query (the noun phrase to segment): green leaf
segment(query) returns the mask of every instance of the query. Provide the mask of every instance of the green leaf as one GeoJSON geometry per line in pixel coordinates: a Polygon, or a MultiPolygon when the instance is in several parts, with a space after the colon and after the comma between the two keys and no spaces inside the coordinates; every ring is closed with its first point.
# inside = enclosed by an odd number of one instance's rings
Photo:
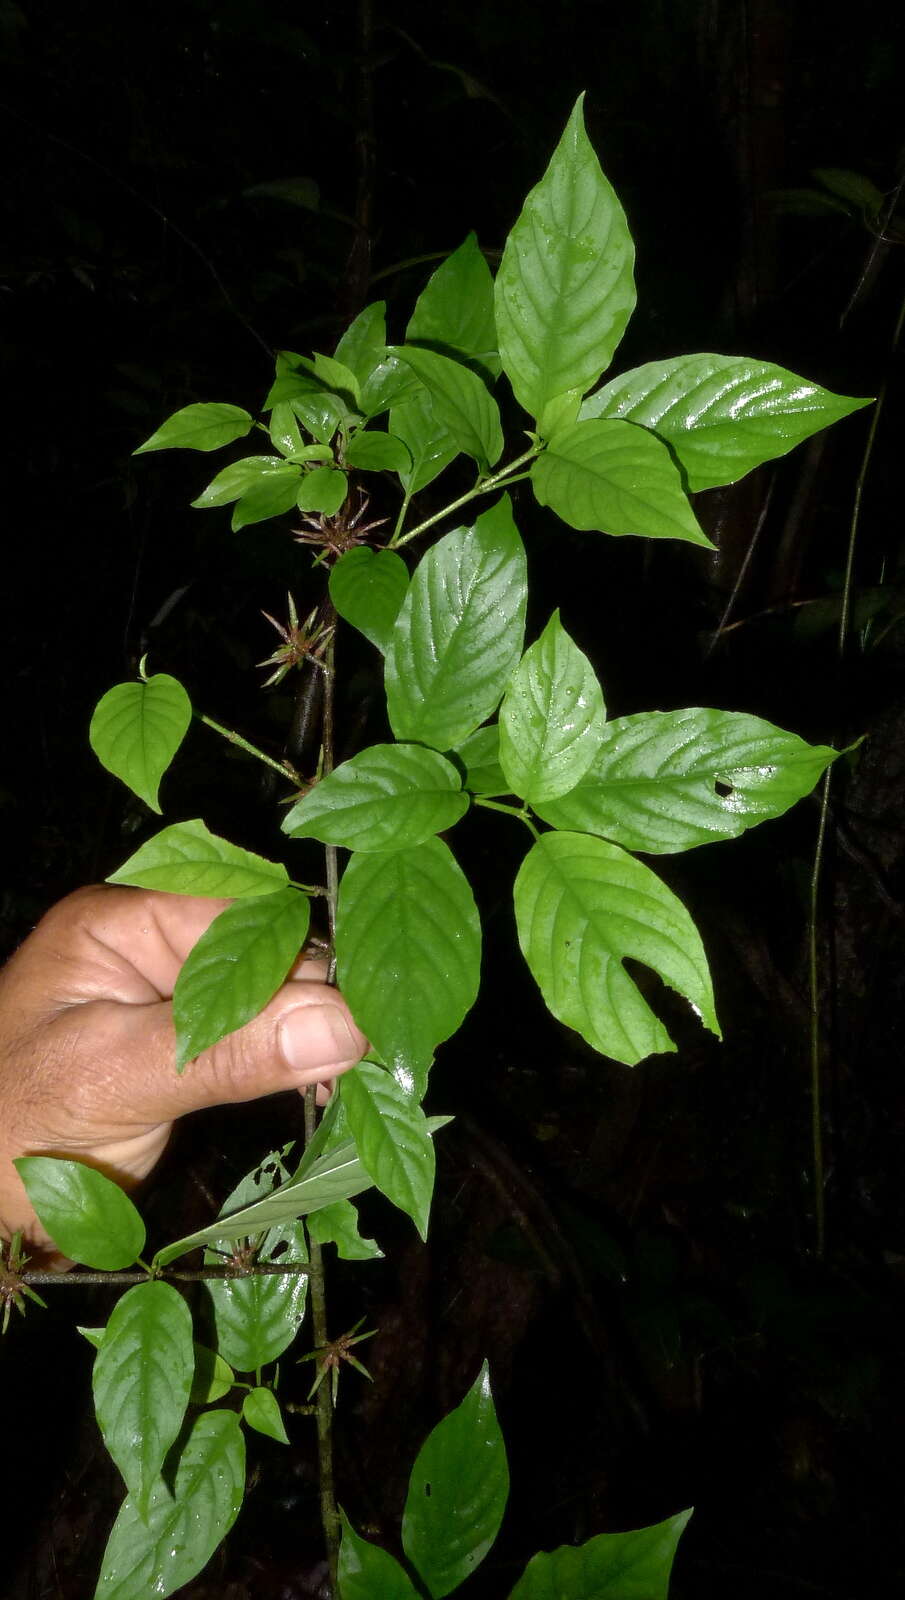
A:
{"type": "Polygon", "coordinates": [[[336,347],[335,358],[353,372],[362,390],[371,375],[385,357],[386,337],[385,302],[379,301],[364,308],[349,326],[336,347]]]}
{"type": "Polygon", "coordinates": [[[408,571],[402,558],[391,550],[374,551],[364,545],[346,551],[331,570],[329,580],[329,593],[339,615],[362,633],[383,653],[386,649],[408,588],[408,571]]]}
{"type": "Polygon", "coordinates": [[[345,473],[332,466],[322,465],[313,468],[304,474],[297,495],[297,502],[300,509],[307,512],[318,512],[331,517],[338,512],[346,497],[348,482],[345,473]]]}
{"type": "Polygon", "coordinates": [[[172,999],[177,1048],[176,1067],[180,1073],[189,1062],[259,1014],[280,987],[300,953],[309,929],[310,905],[306,895],[290,887],[272,893],[239,899],[217,916],[191,950],[178,975],[172,999]]]}
{"type": "Polygon", "coordinates": [[[413,1220],[422,1239],[426,1239],[435,1172],[435,1155],[425,1116],[420,1107],[385,1069],[366,1061],[360,1063],[343,1077],[341,1096],[362,1163],[378,1189],[413,1220]]]}
{"type": "Polygon", "coordinates": [[[244,1498],[245,1446],[238,1417],[228,1409],[203,1412],[195,1420],[178,1451],[176,1476],[171,1488],[165,1476],[157,1479],[150,1494],[146,1519],[142,1518],[131,1495],[126,1499],[115,1522],[105,1552],[94,1600],[147,1600],[149,1594],[164,1600],[201,1571],[235,1520],[244,1498]]]}
{"type": "Polygon", "coordinates": [[[461,246],[436,269],[417,301],[405,335],[407,344],[417,344],[467,362],[481,377],[491,380],[498,376],[500,367],[494,311],[493,279],[474,233],[470,233],[461,246]]]}
{"type": "Polygon", "coordinates": [[[350,1201],[341,1200],[310,1215],[307,1225],[310,1237],[321,1245],[336,1244],[338,1257],[349,1260],[358,1260],[382,1258],[383,1254],[374,1240],[363,1237],[359,1229],[358,1213],[350,1201]]]}
{"type": "Polygon", "coordinates": [[[538,419],[548,402],[568,390],[589,390],[609,364],[635,306],[633,272],[634,250],[622,207],[602,172],[585,130],[580,96],[542,181],[529,193],[520,216],[506,242],[495,285],[496,321],[503,365],[518,400],[532,416],[538,419]]]}
{"type": "Polygon", "coordinates": [[[271,1389],[256,1386],[246,1393],[242,1408],[242,1416],[247,1425],[259,1432],[277,1441],[289,1445],[289,1441],[278,1400],[271,1389]]]}
{"type": "Polygon", "coordinates": [[[194,1369],[191,1314],[184,1299],[170,1284],[149,1281],[127,1291],[115,1305],[93,1366],[93,1391],[97,1419],[109,1453],[120,1470],[141,1517],[147,1515],[150,1497],[167,1453],[180,1431],[189,1399],[194,1369]]]}
{"type": "Polygon", "coordinates": [[[577,1547],[563,1546],[550,1553],[542,1552],[533,1557],[508,1600],[667,1600],[670,1574],[678,1541],[691,1515],[690,1509],[658,1524],[632,1532],[600,1535],[577,1547]]]}
{"type": "Polygon", "coordinates": [[[339,984],[358,1023],[402,1085],[412,1091],[429,1068],[435,1047],[457,1029],[474,1001],[479,983],[481,939],[477,912],[470,887],[447,846],[436,837],[411,849],[381,855],[353,854],[341,881],[337,909],[336,944],[339,984]]]}
{"type": "Polygon", "coordinates": [[[246,457],[222,469],[192,503],[193,508],[210,509],[222,507],[239,499],[252,489],[273,477],[279,484],[297,480],[299,472],[279,456],[266,455],[246,457]]]}
{"type": "MultiPolygon", "coordinates": [[[[434,415],[448,431],[460,450],[472,457],[482,471],[487,472],[495,465],[503,451],[504,442],[498,406],[481,378],[470,368],[460,362],[430,350],[412,346],[400,346],[395,352],[413,371],[430,394],[434,415]]],[[[392,431],[400,433],[394,422],[392,431]]]]}
{"type": "MultiPolygon", "coordinates": [[[[236,532],[243,528],[286,513],[295,507],[301,484],[305,481],[301,468],[285,461],[280,469],[269,473],[245,491],[235,505],[231,518],[231,531],[236,532]]],[[[326,467],[315,470],[328,471],[326,467]]]]}
{"type": "Polygon", "coordinates": [[[506,794],[510,791],[499,760],[500,730],[497,723],[479,728],[452,751],[464,768],[464,788],[473,794],[490,796],[506,794]]]}
{"type": "Polygon", "coordinates": [[[584,775],[594,759],[605,730],[605,710],[602,692],[590,663],[562,626],[555,611],[539,640],[526,651],[508,687],[499,715],[499,756],[509,790],[533,805],[569,792],[584,775]]]}
{"type": "Polygon", "coordinates": [[[583,402],[580,417],[621,419],[652,430],[670,447],[685,473],[689,492],[732,483],[764,461],[783,456],[803,440],[845,416],[871,403],[869,399],[837,395],[776,365],[751,358],[702,353],[649,363],[619,376],[583,402]]]}
{"type": "Polygon", "coordinates": [[[567,796],[537,806],[541,816],[556,828],[604,835],[628,849],[657,854],[683,851],[716,840],[733,838],[765,819],[779,816],[810,791],[839,752],[825,746],[813,746],[761,719],[746,714],[691,707],[680,711],[643,713],[608,723],[600,750],[589,772],[567,796]]]}
{"type": "Polygon", "coordinates": [[[284,866],[267,860],[210,833],[200,818],[166,827],[143,844],[107,881],[175,893],[211,897],[244,897],[272,893],[288,886],[288,875],[284,866]]]}
{"type": "MultiPolygon", "coordinates": [[[[385,347],[380,361],[373,369],[363,387],[360,408],[362,413],[367,419],[371,419],[403,403],[420,391],[421,385],[410,368],[400,359],[393,347],[385,347]]],[[[391,431],[398,434],[399,430],[395,426],[391,418],[391,431]]]]}
{"type": "Polygon", "coordinates": [[[402,440],[387,432],[376,430],[364,430],[353,435],[345,452],[345,465],[359,470],[376,471],[388,470],[400,474],[410,472],[412,465],[411,453],[402,440]]]}
{"type": "Polygon", "coordinates": [[[195,1368],[189,1397],[192,1404],[202,1406],[217,1401],[231,1390],[235,1382],[235,1375],[232,1369],[219,1353],[195,1341],[194,1346],[195,1368]]]}
{"type": "Polygon", "coordinates": [[[218,403],[196,403],[183,408],[171,415],[158,430],[132,453],[137,454],[171,448],[187,448],[206,452],[216,449],[248,434],[253,425],[253,418],[247,411],[234,405],[218,403]]]}
{"type": "Polygon", "coordinates": [[[390,1553],[360,1537],[351,1526],[344,1512],[340,1509],[341,1527],[341,1539],[338,1570],[340,1600],[386,1600],[419,1600],[419,1594],[404,1570],[390,1553]]]}
{"type": "Polygon", "coordinates": [[[89,732],[91,746],[102,765],[127,785],[154,811],[161,812],[158,797],[159,784],[183,740],[192,718],[191,702],[182,685],[170,675],[158,674],[144,682],[120,684],[108,691],[99,702],[92,717],[89,732]]]}
{"type": "MultiPolygon", "coordinates": [[[[308,1275],[296,1273],[276,1275],[254,1275],[205,1282],[204,1289],[212,1311],[218,1351],[237,1371],[252,1372],[278,1359],[294,1339],[305,1315],[308,1275]]],[[[278,1153],[271,1154],[244,1176],[221,1208],[221,1217],[240,1208],[252,1206],[273,1193],[277,1181],[285,1179],[286,1173],[278,1153]]],[[[276,1260],[308,1262],[304,1225],[294,1219],[269,1228],[259,1241],[254,1260],[263,1263],[276,1260]]],[[[220,1264],[230,1253],[230,1239],[222,1235],[210,1241],[204,1255],[205,1264],[220,1264]]]]}
{"type": "Polygon", "coordinates": [[[525,552],[506,496],[479,517],[473,527],[455,529],[432,547],[420,561],[398,616],[386,659],[386,684],[389,719],[397,739],[422,742],[440,750],[452,748],[474,731],[496,708],[522,652],[527,584],[525,552]]]}
{"type": "Polygon", "coordinates": [[[459,447],[449,430],[435,413],[430,396],[407,367],[405,370],[412,379],[412,392],[394,402],[389,421],[391,432],[405,443],[413,460],[411,469],[399,474],[406,492],[413,495],[428,486],[459,455],[459,447]]]}
{"type": "Polygon", "coordinates": [[[20,1157],[13,1163],[24,1185],[30,1202],[42,1225],[63,1254],[94,1269],[108,1271],[124,1269],[137,1260],[143,1250],[146,1236],[144,1223],[134,1204],[117,1184],[92,1168],[76,1161],[44,1156],[20,1157]]]}
{"type": "MultiPolygon", "coordinates": [[[[297,419],[288,401],[283,401],[273,407],[269,430],[271,439],[275,447],[284,456],[298,459],[305,447],[297,419]]],[[[329,452],[329,446],[316,446],[312,448],[329,452]]]]}
{"type": "Polygon", "coordinates": [[[613,535],[636,535],[653,538],[674,538],[713,548],[697,521],[683,489],[681,476],[665,443],[649,432],[627,421],[580,421],[556,436],[531,466],[532,483],[539,503],[549,507],[569,525],[582,531],[597,530],[613,535]]]}
{"type": "Polygon", "coordinates": [[[379,852],[399,850],[414,846],[453,826],[468,809],[469,799],[462,789],[459,773],[442,755],[417,745],[387,744],[368,747],[323,778],[295,804],[282,823],[283,831],[297,838],[308,837],[352,850],[379,852]]]}
{"type": "Polygon", "coordinates": [[[585,834],[556,832],[543,835],[532,848],[521,867],[515,883],[515,908],[520,946],[550,1010],[562,1022],[578,1031],[595,1050],[631,1066],[650,1054],[675,1048],[663,1024],[653,1013],[622,964],[626,957],[642,962],[687,999],[706,1027],[719,1036],[706,955],[691,917],[674,894],[648,868],[616,846],[585,834]]]}
{"type": "MultiPolygon", "coordinates": [[[[348,403],[312,372],[283,364],[269,392],[262,409],[267,412],[277,405],[287,403],[309,433],[322,445],[328,445],[337,429],[350,414],[348,403]]],[[[293,363],[302,363],[303,357],[293,357],[293,363]]]]}
{"type": "Polygon", "coordinates": [[[505,1447],[494,1409],[486,1360],[464,1400],[432,1430],[419,1453],[411,1473],[402,1526],[403,1549],[435,1600],[448,1594],[475,1571],[496,1539],[510,1489],[505,1447]]]}
{"type": "Polygon", "coordinates": [[[886,197],[871,180],[862,174],[847,169],[831,168],[813,169],[813,176],[829,190],[871,216],[878,216],[884,205],[886,197]]]}
{"type": "Polygon", "coordinates": [[[77,1331],[92,1345],[95,1350],[99,1349],[106,1331],[104,1327],[97,1327],[93,1328],[84,1326],[77,1326],[77,1331]]]}

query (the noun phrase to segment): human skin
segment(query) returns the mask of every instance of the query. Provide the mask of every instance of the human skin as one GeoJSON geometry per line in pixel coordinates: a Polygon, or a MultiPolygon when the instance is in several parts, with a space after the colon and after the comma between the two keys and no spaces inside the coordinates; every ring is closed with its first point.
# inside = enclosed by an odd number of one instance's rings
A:
{"type": "Polygon", "coordinates": [[[26,1250],[54,1258],[49,1238],[32,1210],[12,1161],[25,1154],[52,1154],[87,1162],[130,1189],[147,1176],[165,1148],[174,1122],[188,1112],[327,1082],[359,1061],[368,1046],[337,989],[326,986],[324,963],[300,959],[281,988],[259,1016],[209,1050],[177,1075],[171,999],[178,973],[191,948],[229,901],[195,898],[103,885],[78,890],[53,907],[0,973],[0,1236],[23,1230],[26,1250]]]}

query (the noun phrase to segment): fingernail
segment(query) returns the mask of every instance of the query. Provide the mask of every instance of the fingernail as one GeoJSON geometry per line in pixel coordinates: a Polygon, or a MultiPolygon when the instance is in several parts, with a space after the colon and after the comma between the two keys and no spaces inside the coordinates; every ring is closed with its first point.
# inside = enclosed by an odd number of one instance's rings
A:
{"type": "Polygon", "coordinates": [[[340,1006],[326,1004],[317,1006],[305,1006],[296,1008],[283,1019],[280,1026],[280,1045],[286,1061],[294,1071],[300,1073],[331,1066],[340,1068],[358,1061],[363,1048],[340,1006]]]}

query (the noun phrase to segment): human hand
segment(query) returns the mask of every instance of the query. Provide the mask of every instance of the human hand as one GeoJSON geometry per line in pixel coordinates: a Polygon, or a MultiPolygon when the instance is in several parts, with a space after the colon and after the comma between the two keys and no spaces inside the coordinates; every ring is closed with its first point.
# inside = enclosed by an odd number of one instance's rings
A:
{"type": "Polygon", "coordinates": [[[146,1176],[164,1150],[174,1120],[191,1111],[327,1081],[356,1063],[368,1046],[337,990],[326,986],[324,963],[300,960],[264,1012],[176,1074],[171,998],[178,973],[191,948],[228,901],[186,897],[112,886],[82,888],[53,907],[0,973],[0,1234],[23,1230],[27,1247],[42,1248],[50,1242],[33,1212],[12,1161],[23,1154],[47,1153],[86,1161],[129,1188],[146,1176]]]}

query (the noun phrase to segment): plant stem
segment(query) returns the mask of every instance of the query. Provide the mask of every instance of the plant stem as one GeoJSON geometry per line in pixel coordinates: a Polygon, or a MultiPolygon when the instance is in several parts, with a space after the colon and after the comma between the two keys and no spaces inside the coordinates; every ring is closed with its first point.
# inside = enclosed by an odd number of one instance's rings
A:
{"type": "Polygon", "coordinates": [[[526,806],[519,807],[496,801],[480,796],[475,796],[473,804],[514,816],[523,822],[529,829],[536,841],[540,836],[539,831],[536,827],[526,806]]]}
{"type": "Polygon", "coordinates": [[[30,1286],[36,1284],[73,1284],[120,1285],[137,1284],[160,1278],[186,1282],[196,1282],[214,1280],[230,1280],[258,1276],[277,1276],[281,1275],[308,1276],[310,1271],[309,1263],[289,1263],[282,1261],[261,1263],[244,1269],[235,1265],[213,1266],[196,1269],[180,1269],[162,1268],[153,1272],[133,1269],[109,1272],[88,1270],[62,1272],[51,1269],[27,1269],[15,1274],[17,1279],[30,1286]]]}
{"type": "Polygon", "coordinates": [[[543,445],[534,445],[522,455],[494,474],[483,478],[470,490],[438,512],[423,521],[404,535],[399,536],[398,527],[386,548],[400,548],[480,495],[487,493],[498,487],[505,486],[510,480],[510,475],[535,458],[542,451],[543,445]]]}
{"type": "Polygon", "coordinates": [[[197,719],[215,731],[232,744],[237,746],[269,767],[291,782],[298,784],[299,776],[288,763],[282,763],[269,756],[236,732],[227,728],[204,713],[195,712],[197,719]]]}

